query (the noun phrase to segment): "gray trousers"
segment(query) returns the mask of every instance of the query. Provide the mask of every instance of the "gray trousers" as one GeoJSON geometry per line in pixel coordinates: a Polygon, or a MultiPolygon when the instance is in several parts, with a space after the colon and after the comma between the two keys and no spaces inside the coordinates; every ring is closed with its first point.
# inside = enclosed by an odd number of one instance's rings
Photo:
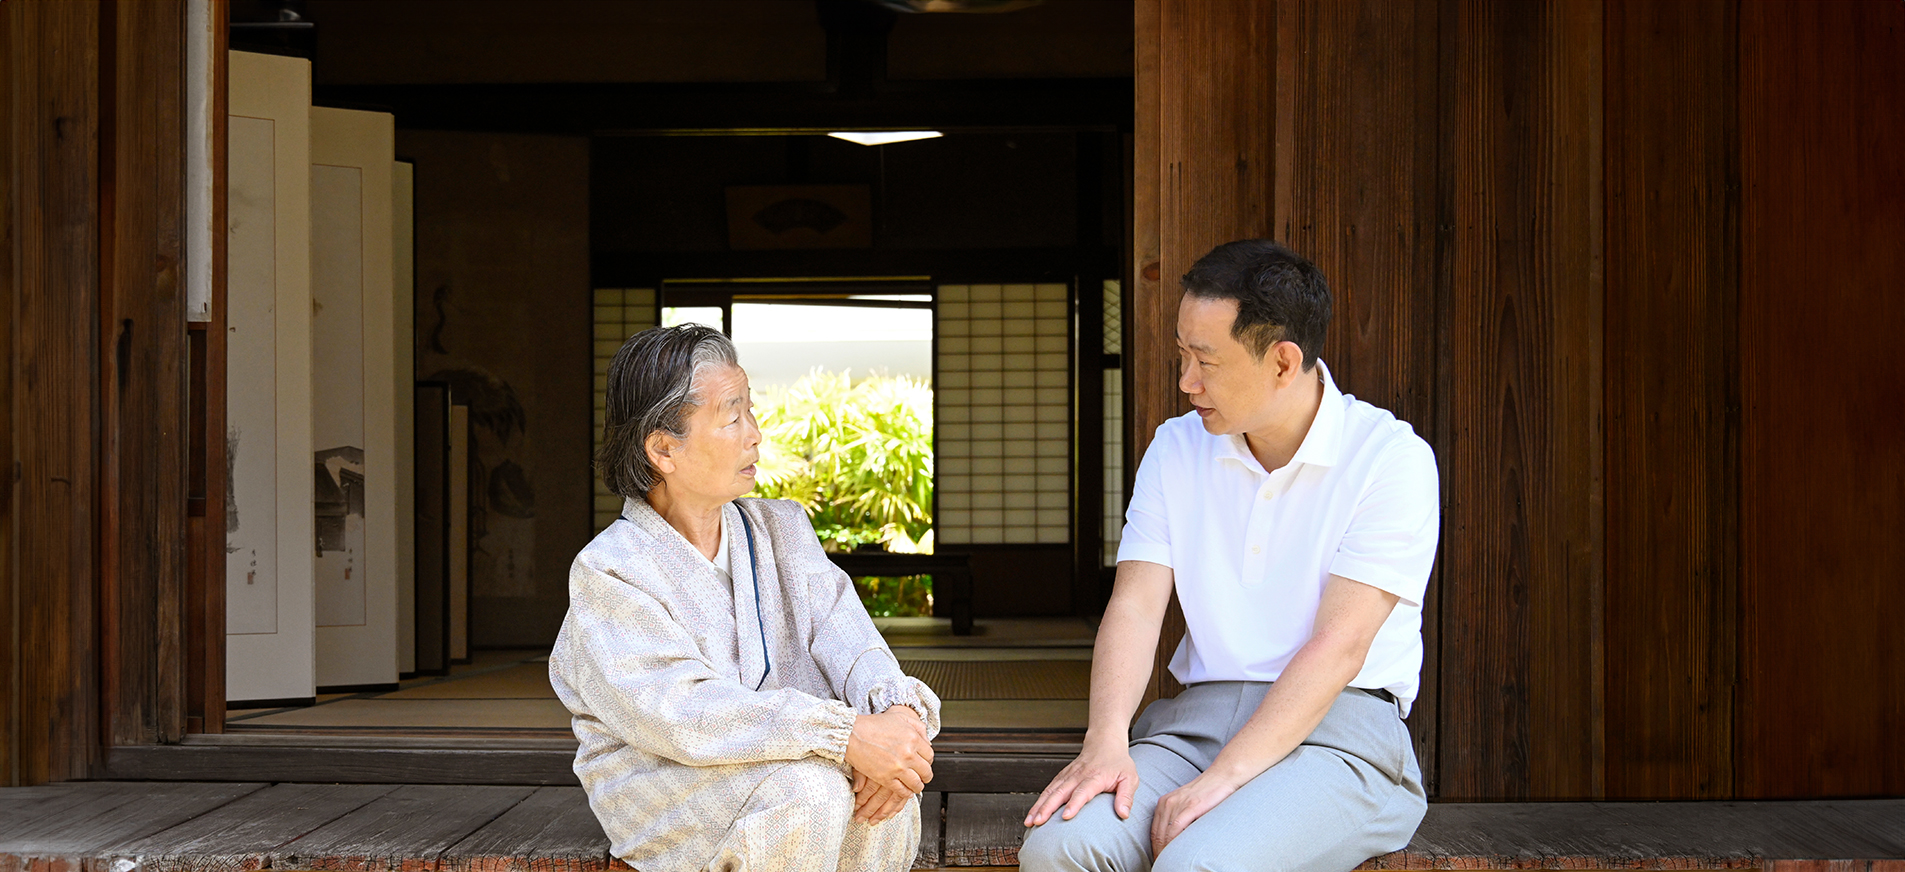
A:
{"type": "Polygon", "coordinates": [[[1150,851],[1151,816],[1160,798],[1200,774],[1256,711],[1270,685],[1262,682],[1211,682],[1191,686],[1176,698],[1152,703],[1134,724],[1131,751],[1140,778],[1129,820],[1118,819],[1109,793],[1094,798],[1069,822],[1056,815],[1028,833],[1019,855],[1025,871],[1086,870],[1097,872],[1260,870],[1279,872],[1347,872],[1369,858],[1406,847],[1428,808],[1411,742],[1395,703],[1360,690],[1345,689],[1315,731],[1296,750],[1187,827],[1155,860],[1150,851]]]}

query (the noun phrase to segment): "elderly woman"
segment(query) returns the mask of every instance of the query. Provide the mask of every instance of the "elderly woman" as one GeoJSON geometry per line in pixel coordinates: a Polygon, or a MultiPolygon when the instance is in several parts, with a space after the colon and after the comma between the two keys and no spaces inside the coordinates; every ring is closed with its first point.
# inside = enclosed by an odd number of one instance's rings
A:
{"type": "Polygon", "coordinates": [[[754,487],[760,438],[746,378],[728,338],[703,326],[648,330],[628,340],[609,366],[605,438],[597,464],[607,486],[625,498],[623,516],[580,552],[570,573],[570,607],[549,661],[552,685],[569,711],[580,746],[573,766],[617,856],[643,872],[706,870],[902,870],[910,867],[920,834],[917,794],[931,777],[929,740],[939,729],[939,700],[924,684],[903,674],[844,574],[827,560],[802,509],[795,502],[739,498],[754,487]]]}

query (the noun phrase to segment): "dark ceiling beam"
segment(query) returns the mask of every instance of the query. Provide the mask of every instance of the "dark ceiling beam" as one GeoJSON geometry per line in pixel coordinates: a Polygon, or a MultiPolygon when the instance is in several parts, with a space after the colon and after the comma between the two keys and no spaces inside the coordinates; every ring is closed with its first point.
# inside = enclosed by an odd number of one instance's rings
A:
{"type": "Polygon", "coordinates": [[[932,283],[1069,281],[1087,268],[1096,274],[1120,264],[1120,251],[1114,247],[1053,247],[1016,249],[936,249],[928,250],[858,249],[680,252],[626,252],[595,250],[591,259],[593,287],[655,287],[664,280],[755,277],[868,276],[926,276],[932,283]]]}
{"type": "Polygon", "coordinates": [[[872,91],[844,92],[829,83],[763,84],[548,84],[318,85],[313,98],[318,105],[392,111],[400,128],[609,136],[748,131],[768,133],[866,129],[1011,130],[1025,129],[1130,131],[1134,108],[1131,78],[1002,80],[883,84],[872,91]]]}

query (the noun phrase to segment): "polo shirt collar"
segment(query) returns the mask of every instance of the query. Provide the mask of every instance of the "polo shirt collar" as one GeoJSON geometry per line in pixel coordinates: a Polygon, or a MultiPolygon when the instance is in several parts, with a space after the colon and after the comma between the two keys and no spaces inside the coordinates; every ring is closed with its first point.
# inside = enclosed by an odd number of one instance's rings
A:
{"type": "MultiPolygon", "coordinates": [[[[1291,461],[1292,465],[1300,463],[1321,466],[1334,466],[1340,458],[1345,416],[1343,395],[1335,384],[1326,363],[1319,358],[1318,365],[1323,386],[1323,396],[1316,416],[1291,461]]],[[[1233,434],[1222,438],[1215,456],[1216,460],[1235,459],[1249,469],[1264,472],[1261,465],[1250,451],[1244,436],[1233,434]]]]}

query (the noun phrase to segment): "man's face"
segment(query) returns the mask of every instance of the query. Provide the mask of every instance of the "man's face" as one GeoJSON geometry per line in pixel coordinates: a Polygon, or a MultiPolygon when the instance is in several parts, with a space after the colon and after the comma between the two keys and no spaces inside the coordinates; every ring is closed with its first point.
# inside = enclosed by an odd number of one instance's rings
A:
{"type": "Polygon", "coordinates": [[[1277,389],[1277,354],[1267,352],[1260,361],[1230,333],[1239,308],[1236,300],[1199,298],[1186,293],[1181,299],[1178,319],[1177,342],[1180,359],[1180,389],[1187,394],[1200,415],[1207,432],[1217,435],[1236,435],[1263,430],[1273,422],[1277,389]]]}

